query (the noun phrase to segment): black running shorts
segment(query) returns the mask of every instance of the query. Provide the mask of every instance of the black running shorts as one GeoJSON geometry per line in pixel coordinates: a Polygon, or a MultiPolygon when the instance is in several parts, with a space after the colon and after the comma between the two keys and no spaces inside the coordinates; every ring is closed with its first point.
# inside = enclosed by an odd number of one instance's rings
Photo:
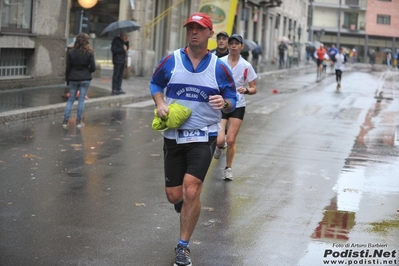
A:
{"type": "Polygon", "coordinates": [[[236,108],[233,112],[226,114],[223,112],[222,113],[222,119],[229,119],[230,117],[237,118],[241,120],[243,120],[245,113],[245,107],[238,107],[240,108],[236,108]]]}
{"type": "Polygon", "coordinates": [[[183,144],[177,144],[175,140],[164,138],[164,162],[165,184],[166,187],[173,187],[182,185],[184,176],[186,173],[194,176],[203,182],[213,157],[216,145],[217,136],[210,136],[208,142],[199,142],[183,144]]]}

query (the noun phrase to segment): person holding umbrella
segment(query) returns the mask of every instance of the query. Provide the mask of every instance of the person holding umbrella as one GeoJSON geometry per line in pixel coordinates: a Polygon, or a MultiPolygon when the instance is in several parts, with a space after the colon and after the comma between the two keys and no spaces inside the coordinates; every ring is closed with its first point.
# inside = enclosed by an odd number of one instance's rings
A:
{"type": "Polygon", "coordinates": [[[254,42],[257,44],[257,47],[251,51],[252,55],[252,65],[255,67],[257,67],[259,59],[259,56],[263,55],[262,54],[262,49],[260,45],[259,45],[257,41],[254,42]]]}
{"type": "Polygon", "coordinates": [[[112,95],[125,94],[121,87],[122,86],[122,82],[124,70],[126,62],[126,53],[129,48],[129,43],[127,35],[125,32],[121,32],[120,35],[114,38],[111,45],[112,57],[113,64],[114,66],[113,70],[112,83],[112,95]]]}
{"type": "Polygon", "coordinates": [[[285,45],[284,41],[281,41],[278,47],[279,61],[279,69],[283,68],[283,67],[285,63],[284,56],[285,58],[285,51],[287,50],[287,46],[285,45]]]}

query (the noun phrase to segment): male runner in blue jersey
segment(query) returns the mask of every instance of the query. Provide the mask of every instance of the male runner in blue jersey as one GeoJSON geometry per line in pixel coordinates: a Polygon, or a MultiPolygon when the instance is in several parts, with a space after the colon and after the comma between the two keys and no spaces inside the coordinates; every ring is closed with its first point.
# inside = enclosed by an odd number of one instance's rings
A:
{"type": "Polygon", "coordinates": [[[177,50],[163,58],[154,71],[150,84],[150,90],[156,106],[157,116],[164,118],[168,113],[168,104],[177,103],[192,109],[192,115],[177,129],[169,129],[163,132],[164,140],[164,165],[166,193],[168,201],[175,205],[175,209],[180,215],[180,238],[175,249],[176,257],[174,266],[186,266],[191,265],[189,242],[199,217],[201,208],[200,198],[203,182],[213,156],[216,145],[217,134],[220,128],[221,111],[228,113],[235,109],[237,99],[234,80],[231,72],[225,64],[207,49],[208,40],[214,34],[212,21],[209,16],[203,13],[194,13],[188,19],[184,26],[187,31],[187,38],[188,46],[177,50]]]}

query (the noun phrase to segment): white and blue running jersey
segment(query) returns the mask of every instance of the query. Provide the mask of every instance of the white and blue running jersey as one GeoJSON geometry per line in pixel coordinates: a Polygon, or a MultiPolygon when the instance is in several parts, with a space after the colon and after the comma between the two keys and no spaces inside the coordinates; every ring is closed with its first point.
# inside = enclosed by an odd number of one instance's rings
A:
{"type": "MultiPolygon", "coordinates": [[[[160,64],[155,70],[150,83],[151,94],[153,95],[158,92],[164,93],[166,103],[169,105],[175,103],[188,107],[192,110],[191,116],[178,129],[201,129],[208,126],[209,136],[216,135],[220,128],[221,113],[220,110],[215,110],[209,103],[209,95],[222,95],[224,99],[229,99],[235,108],[236,102],[236,90],[231,72],[226,65],[221,62],[214,54],[208,52],[201,61],[196,69],[194,70],[191,62],[186,53],[184,48],[175,51],[161,60],[160,64]]],[[[175,139],[175,130],[170,129],[163,132],[164,137],[171,139],[175,139]]]]}
{"type": "MultiPolygon", "coordinates": [[[[235,83],[237,89],[244,86],[249,82],[251,82],[257,78],[257,75],[255,71],[250,63],[240,56],[240,58],[236,65],[235,64],[234,68],[229,64],[228,59],[228,55],[221,58],[220,59],[229,67],[232,72],[235,83]]],[[[246,105],[244,94],[242,94],[237,91],[237,99],[236,108],[243,107],[247,106],[246,105]]]]}

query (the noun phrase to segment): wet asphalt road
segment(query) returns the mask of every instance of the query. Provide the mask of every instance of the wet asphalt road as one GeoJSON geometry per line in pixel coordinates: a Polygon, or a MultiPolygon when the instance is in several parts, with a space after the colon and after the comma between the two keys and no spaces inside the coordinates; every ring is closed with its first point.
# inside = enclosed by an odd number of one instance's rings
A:
{"type": "MultiPolygon", "coordinates": [[[[329,259],[342,260],[345,265],[399,265],[399,135],[398,72],[380,72],[356,71],[344,74],[342,91],[336,91],[333,77],[329,76],[316,84],[314,72],[305,70],[285,76],[259,77],[257,95],[247,97],[247,111],[237,144],[237,152],[233,167],[234,182],[225,182],[221,178],[225,157],[213,161],[206,178],[202,195],[202,212],[195,232],[190,243],[194,266],[211,265],[319,266],[333,264],[329,259]]],[[[62,114],[0,126],[0,266],[70,265],[135,265],[173,265],[174,249],[178,236],[178,216],[164,196],[161,135],[150,128],[154,108],[151,100],[129,105],[85,111],[85,128],[76,129],[73,119],[68,131],[61,127],[62,114]]]]}

